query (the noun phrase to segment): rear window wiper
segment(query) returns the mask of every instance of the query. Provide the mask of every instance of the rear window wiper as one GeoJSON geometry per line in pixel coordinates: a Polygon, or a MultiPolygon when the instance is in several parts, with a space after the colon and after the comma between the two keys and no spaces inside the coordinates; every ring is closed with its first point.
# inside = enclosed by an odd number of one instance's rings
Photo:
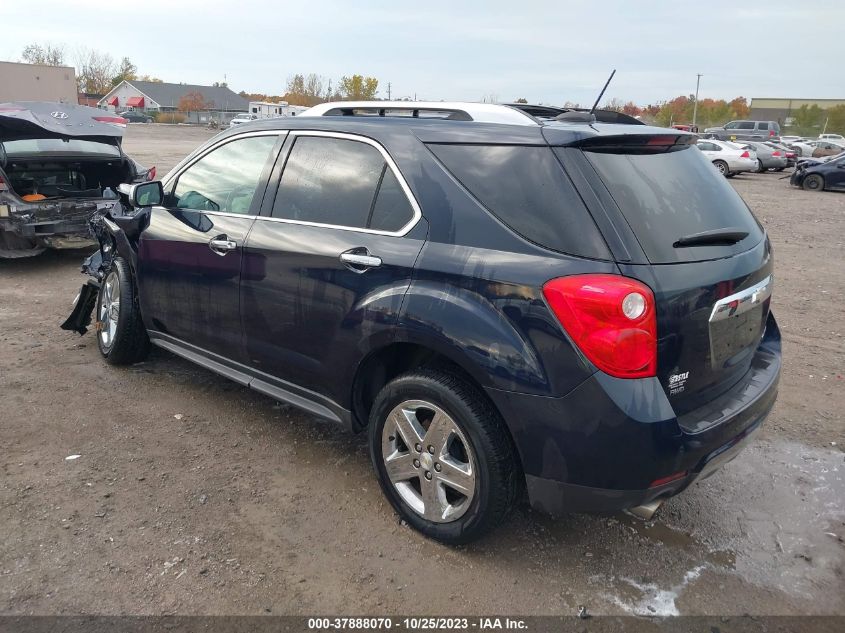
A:
{"type": "Polygon", "coordinates": [[[708,245],[732,245],[744,239],[749,235],[748,231],[737,228],[725,227],[727,228],[716,229],[693,234],[679,238],[673,245],[675,248],[684,247],[708,245]]]}

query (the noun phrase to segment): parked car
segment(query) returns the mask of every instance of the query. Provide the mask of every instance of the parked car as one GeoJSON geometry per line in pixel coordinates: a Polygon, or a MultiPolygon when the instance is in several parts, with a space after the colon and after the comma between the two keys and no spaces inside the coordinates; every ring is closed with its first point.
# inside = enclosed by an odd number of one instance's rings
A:
{"type": "Polygon", "coordinates": [[[661,502],[730,460],[750,441],[774,404],[781,364],[780,332],[770,309],[774,257],[766,233],[739,196],[693,145],[694,135],[664,128],[596,122],[587,112],[545,121],[504,105],[424,102],[341,102],[317,105],[301,116],[261,121],[221,133],[202,146],[159,182],[122,187],[128,211],[107,213],[93,222],[103,247],[84,264],[90,276],[64,328],[84,332],[94,309],[97,345],[106,362],[119,366],[143,360],[151,343],[312,414],[368,434],[370,457],[382,490],[401,518],[425,535],[451,544],[471,540],[501,522],[526,487],[532,505],[548,513],[630,509],[649,517],[661,502]]]}
{"type": "Polygon", "coordinates": [[[233,128],[237,126],[242,124],[251,122],[257,119],[257,116],[252,114],[246,113],[241,113],[232,118],[229,124],[229,128],[233,128]]]}
{"type": "Polygon", "coordinates": [[[845,150],[845,146],[830,141],[816,140],[797,141],[791,144],[800,154],[801,157],[810,157],[819,158],[821,157],[835,155],[845,150]]]}
{"type": "Polygon", "coordinates": [[[753,150],[757,157],[757,172],[762,173],[770,169],[781,171],[787,167],[787,159],[784,152],[767,144],[762,142],[747,141],[741,145],[743,148],[753,150]]]}
{"type": "Polygon", "coordinates": [[[723,176],[730,177],[743,172],[756,171],[759,167],[755,151],[731,142],[712,139],[698,139],[696,146],[712,163],[723,176]]]}
{"type": "Polygon", "coordinates": [[[797,141],[809,140],[799,136],[789,135],[785,136],[780,136],[779,138],[780,142],[788,145],[793,143],[797,141]]]}
{"type": "Polygon", "coordinates": [[[845,136],[840,134],[830,133],[819,134],[818,140],[822,140],[831,141],[838,144],[845,146],[845,136]]]}
{"type": "Polygon", "coordinates": [[[155,168],[145,169],[125,154],[120,146],[127,119],[91,107],[47,102],[15,102],[0,104],[0,257],[21,257],[39,254],[47,248],[77,248],[95,244],[89,230],[88,220],[96,212],[111,208],[116,202],[118,185],[155,178],[155,168]]]}
{"type": "Polygon", "coordinates": [[[153,118],[145,113],[140,111],[129,110],[131,111],[120,112],[118,116],[122,117],[131,123],[149,123],[153,122],[153,118]]]}
{"type": "Polygon", "coordinates": [[[845,152],[838,155],[822,159],[818,162],[802,161],[790,177],[790,183],[795,186],[801,187],[806,190],[813,191],[834,190],[845,191],[845,152]]]}
{"type": "Polygon", "coordinates": [[[780,136],[780,125],[775,121],[759,121],[741,120],[739,121],[732,121],[721,127],[706,128],[704,132],[706,137],[724,140],[756,140],[761,141],[780,136]]]}
{"type": "MultiPolygon", "coordinates": [[[[786,167],[794,167],[797,161],[798,153],[793,149],[782,143],[768,141],[764,143],[771,148],[781,153],[786,159],[786,167]]],[[[782,171],[782,168],[777,168],[776,171],[782,171]]]]}

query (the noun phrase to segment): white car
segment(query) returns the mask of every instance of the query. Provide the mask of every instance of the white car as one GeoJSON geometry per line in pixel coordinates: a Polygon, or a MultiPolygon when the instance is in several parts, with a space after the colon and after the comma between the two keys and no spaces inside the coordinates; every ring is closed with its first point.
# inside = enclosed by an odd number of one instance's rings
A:
{"type": "Polygon", "coordinates": [[[839,134],[829,133],[824,134],[819,134],[819,140],[831,141],[837,144],[845,145],[845,136],[839,134]]]}
{"type": "Polygon", "coordinates": [[[257,116],[252,114],[247,113],[243,113],[235,116],[230,122],[229,127],[232,128],[244,123],[248,123],[257,119],[257,116]]]}
{"type": "Polygon", "coordinates": [[[713,164],[725,177],[730,177],[742,172],[756,171],[758,168],[757,155],[754,150],[745,148],[741,145],[731,142],[712,139],[698,139],[696,146],[713,164]]]}
{"type": "Polygon", "coordinates": [[[783,136],[783,135],[778,138],[780,138],[780,142],[787,145],[791,144],[805,140],[804,138],[800,136],[789,135],[783,136]]]}
{"type": "Polygon", "coordinates": [[[799,149],[802,157],[819,157],[837,154],[845,150],[845,142],[841,143],[828,139],[818,139],[820,140],[800,141],[789,144],[799,149]]]}

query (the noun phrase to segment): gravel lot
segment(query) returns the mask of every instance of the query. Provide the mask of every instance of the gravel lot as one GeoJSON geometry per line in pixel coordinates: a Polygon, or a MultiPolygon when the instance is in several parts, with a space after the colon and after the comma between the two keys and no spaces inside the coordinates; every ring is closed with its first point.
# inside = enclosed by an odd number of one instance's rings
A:
{"type": "MultiPolygon", "coordinates": [[[[82,337],[58,329],[81,282],[80,253],[50,253],[28,260],[0,260],[0,579],[0,612],[24,614],[263,614],[341,613],[346,614],[573,614],[582,603],[594,614],[845,614],[845,482],[843,478],[845,383],[843,327],[845,194],[794,191],[778,173],[740,176],[731,181],[770,232],[776,255],[775,311],[785,338],[785,367],[779,400],[759,441],[719,473],[667,503],[650,524],[622,515],[611,517],[576,515],[555,521],[521,507],[503,528],[472,547],[450,548],[428,541],[401,525],[380,492],[369,463],[364,442],[157,349],[145,363],[129,368],[111,368],[101,361],[92,333],[82,337]]],[[[132,156],[164,173],[212,133],[179,126],[136,125],[129,128],[124,145],[132,156]]]]}

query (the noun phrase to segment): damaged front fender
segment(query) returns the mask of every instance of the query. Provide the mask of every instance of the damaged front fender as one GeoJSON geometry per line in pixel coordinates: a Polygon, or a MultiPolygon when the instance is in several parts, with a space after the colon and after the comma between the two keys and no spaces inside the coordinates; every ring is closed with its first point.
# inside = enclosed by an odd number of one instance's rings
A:
{"type": "Polygon", "coordinates": [[[89,222],[90,228],[100,245],[100,249],[84,260],[81,271],[90,277],[82,287],[75,301],[71,315],[59,326],[63,329],[77,332],[81,335],[85,334],[90,326],[101,283],[111,269],[114,258],[118,256],[128,262],[133,274],[137,272],[137,248],[139,235],[148,224],[150,209],[144,208],[133,214],[121,215],[112,215],[111,210],[105,210],[94,215],[89,222]]]}

